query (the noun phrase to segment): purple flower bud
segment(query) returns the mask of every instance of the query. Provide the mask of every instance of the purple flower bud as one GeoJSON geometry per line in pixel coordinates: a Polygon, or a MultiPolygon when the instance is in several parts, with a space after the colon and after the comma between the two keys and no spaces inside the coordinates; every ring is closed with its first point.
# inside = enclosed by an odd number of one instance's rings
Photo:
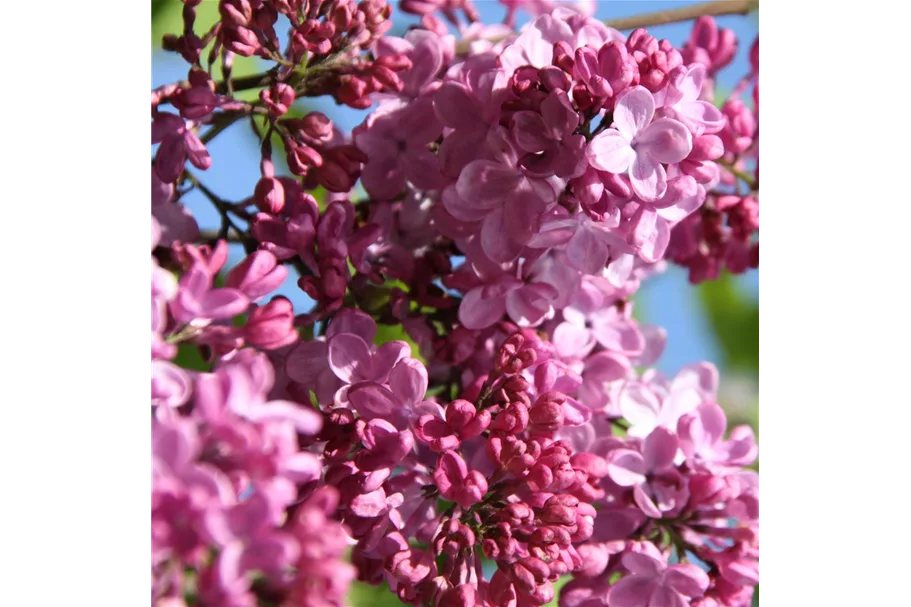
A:
{"type": "Polygon", "coordinates": [[[262,250],[258,250],[248,256],[239,264],[234,267],[228,274],[225,281],[225,285],[243,292],[251,301],[255,302],[279,287],[287,276],[287,269],[282,265],[278,264],[277,260],[273,254],[262,250]]]}
{"type": "Polygon", "coordinates": [[[254,201],[258,209],[266,213],[277,214],[281,212],[285,205],[285,197],[284,188],[281,182],[275,177],[262,177],[257,183],[254,192],[254,201]]]}
{"type": "Polygon", "coordinates": [[[247,341],[257,347],[269,350],[280,348],[295,342],[299,337],[294,327],[294,312],[293,305],[286,297],[276,296],[267,304],[257,307],[250,313],[248,321],[244,328],[244,334],[247,341]]]}
{"type": "Polygon", "coordinates": [[[267,89],[263,89],[260,93],[260,98],[268,109],[272,118],[278,118],[286,114],[295,100],[295,95],[292,87],[284,83],[276,83],[267,89]]]}

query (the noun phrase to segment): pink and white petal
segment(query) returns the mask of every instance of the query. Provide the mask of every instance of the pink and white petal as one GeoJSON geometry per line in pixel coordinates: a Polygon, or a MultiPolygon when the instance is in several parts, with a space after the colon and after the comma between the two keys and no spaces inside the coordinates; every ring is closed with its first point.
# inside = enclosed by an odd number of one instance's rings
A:
{"type": "Polygon", "coordinates": [[[631,423],[631,427],[628,433],[632,436],[641,437],[647,436],[657,424],[661,403],[653,391],[638,382],[630,382],[622,390],[619,397],[620,410],[624,418],[631,423]]]}
{"type": "Polygon", "coordinates": [[[667,186],[665,167],[641,150],[634,158],[629,171],[630,182],[633,190],[641,199],[648,202],[657,200],[665,194],[667,186]]]}
{"type": "Polygon", "coordinates": [[[609,248],[604,239],[598,237],[595,230],[584,228],[578,229],[566,248],[567,258],[574,268],[586,274],[599,275],[605,267],[610,253],[609,248]]]}
{"type": "Polygon", "coordinates": [[[427,391],[428,381],[427,370],[421,362],[412,358],[405,358],[395,365],[389,375],[389,385],[395,395],[404,402],[413,405],[422,402],[427,391]]]}
{"type": "Polygon", "coordinates": [[[708,395],[713,395],[717,393],[719,382],[719,373],[717,368],[714,364],[707,362],[700,362],[687,365],[682,368],[674,378],[672,385],[672,389],[695,388],[702,391],[708,395]]]}
{"type": "Polygon", "coordinates": [[[608,129],[592,138],[586,151],[586,156],[591,166],[599,170],[614,173],[625,173],[636,158],[636,153],[630,145],[630,140],[615,129],[608,129]]]}
{"type": "Polygon", "coordinates": [[[701,596],[708,588],[710,583],[710,579],[704,570],[694,564],[686,563],[671,565],[665,573],[664,577],[666,585],[686,596],[691,598],[701,596]]]}
{"type": "Polygon", "coordinates": [[[624,355],[614,352],[606,351],[602,351],[586,359],[583,373],[586,379],[595,379],[599,382],[606,382],[615,381],[626,378],[632,368],[628,358],[624,355]]]}
{"type": "Polygon", "coordinates": [[[437,190],[442,188],[446,183],[441,171],[440,160],[438,155],[431,152],[427,148],[409,149],[409,150],[400,156],[400,161],[405,176],[409,182],[419,189],[424,190],[437,190]]]}
{"type": "Polygon", "coordinates": [[[481,228],[480,241],[484,252],[493,262],[504,263],[512,261],[518,257],[523,249],[523,245],[516,242],[510,237],[505,221],[506,214],[503,209],[495,209],[484,218],[481,228]]]}
{"type": "Polygon", "coordinates": [[[404,359],[411,355],[411,347],[407,342],[399,340],[393,340],[383,344],[376,349],[371,359],[371,380],[381,382],[385,382],[394,366],[404,359]]]}
{"type": "Polygon", "coordinates": [[[657,427],[648,435],[643,443],[642,452],[647,468],[651,472],[659,472],[672,466],[678,449],[678,440],[676,434],[667,428],[661,427],[657,427]]]}
{"type": "Polygon", "coordinates": [[[646,467],[645,462],[641,454],[630,449],[621,448],[610,451],[605,458],[607,463],[608,476],[615,483],[623,487],[633,487],[646,481],[646,467]]]}
{"type": "Polygon", "coordinates": [[[658,519],[663,518],[664,514],[655,503],[645,490],[642,485],[637,485],[633,491],[633,497],[636,504],[647,517],[658,519]]]}
{"type": "Polygon", "coordinates": [[[634,256],[630,254],[622,254],[612,259],[609,264],[605,276],[608,282],[615,287],[623,287],[631,276],[635,260],[634,256]]]}
{"type": "Polygon", "coordinates": [[[480,120],[475,101],[464,86],[456,82],[449,81],[444,83],[434,94],[433,99],[434,110],[439,120],[446,126],[460,130],[474,130],[483,124],[480,120]]]}
{"type": "Polygon", "coordinates": [[[666,586],[658,586],[650,598],[648,603],[645,607],[689,607],[690,603],[680,594],[673,589],[666,586]]]}
{"type": "Polygon", "coordinates": [[[725,117],[717,107],[706,101],[694,101],[678,104],[675,108],[677,116],[692,130],[695,136],[706,134],[712,134],[720,132],[725,126],[725,117]]]}
{"type": "Polygon", "coordinates": [[[642,244],[639,253],[643,260],[650,263],[655,263],[659,261],[663,258],[670,240],[671,228],[667,221],[659,217],[653,230],[646,241],[642,244]]]}
{"type": "Polygon", "coordinates": [[[583,326],[574,325],[567,322],[563,322],[555,328],[552,338],[552,342],[556,348],[558,355],[564,358],[584,358],[594,346],[595,342],[593,337],[589,330],[583,326]]]}
{"type": "Polygon", "coordinates": [[[526,245],[533,248],[548,248],[557,247],[570,241],[577,229],[579,224],[574,218],[565,218],[563,219],[557,219],[545,220],[537,234],[536,233],[526,245]]]}
{"type": "Polygon", "coordinates": [[[526,244],[540,230],[541,216],[547,210],[548,204],[533,189],[523,187],[507,199],[504,208],[504,224],[510,237],[515,243],[526,244]]]}
{"type": "Polygon", "coordinates": [[[513,114],[513,123],[512,132],[518,147],[527,152],[535,153],[540,152],[548,148],[551,144],[551,138],[544,120],[540,114],[536,112],[526,111],[520,111],[513,114]]]}
{"type": "Polygon", "coordinates": [[[554,288],[544,283],[534,283],[510,292],[506,297],[506,309],[511,319],[521,327],[533,327],[552,317],[554,313],[553,302],[556,295],[554,288]]]}
{"type": "Polygon", "coordinates": [[[374,319],[364,312],[359,310],[348,308],[343,308],[337,312],[333,317],[326,332],[327,339],[330,339],[337,334],[346,333],[357,335],[367,343],[372,343],[376,335],[377,328],[374,319]]]}
{"type": "Polygon", "coordinates": [[[515,169],[510,168],[498,162],[486,160],[475,160],[467,165],[462,171],[456,184],[456,189],[460,197],[464,200],[470,200],[478,206],[493,206],[515,192],[524,177],[515,169]]]}
{"type": "Polygon", "coordinates": [[[362,338],[353,334],[343,333],[335,336],[329,341],[328,352],[329,366],[338,378],[348,383],[354,383],[361,380],[364,372],[369,370],[371,355],[370,347],[362,338]]]}
{"type": "Polygon", "coordinates": [[[644,367],[652,366],[660,357],[666,347],[667,337],[667,333],[665,329],[656,325],[642,325],[639,329],[645,339],[645,347],[636,360],[636,365],[644,367]]]}
{"type": "Polygon", "coordinates": [[[500,320],[506,311],[505,297],[499,297],[488,299],[482,299],[483,288],[479,287],[468,292],[464,297],[460,305],[458,313],[459,320],[464,327],[475,330],[485,328],[494,324],[500,320]]]}
{"type": "Polygon", "coordinates": [[[613,116],[614,120],[613,126],[628,140],[632,140],[636,135],[646,129],[651,122],[655,112],[655,101],[652,93],[642,86],[635,86],[623,94],[617,101],[613,116]]]}
{"type": "Polygon", "coordinates": [[[645,347],[645,340],[637,325],[632,322],[621,319],[600,319],[596,317],[593,323],[592,332],[600,344],[609,351],[619,352],[629,356],[639,355],[645,347]]]}
{"type": "Polygon", "coordinates": [[[501,204],[501,202],[487,203],[486,206],[477,204],[477,199],[468,201],[460,197],[454,187],[448,187],[443,190],[442,199],[445,210],[457,220],[463,222],[475,222],[483,220],[490,212],[494,208],[501,204]]]}
{"type": "Polygon", "coordinates": [[[399,412],[402,405],[398,398],[388,389],[378,384],[371,382],[363,382],[349,387],[347,391],[347,399],[353,409],[359,413],[364,419],[370,420],[376,418],[387,418],[399,412]]]}
{"type": "Polygon", "coordinates": [[[692,135],[685,125],[678,121],[668,118],[661,118],[651,124],[639,134],[635,141],[638,154],[645,153],[657,161],[669,164],[679,163],[691,153],[693,145],[692,135]]]}

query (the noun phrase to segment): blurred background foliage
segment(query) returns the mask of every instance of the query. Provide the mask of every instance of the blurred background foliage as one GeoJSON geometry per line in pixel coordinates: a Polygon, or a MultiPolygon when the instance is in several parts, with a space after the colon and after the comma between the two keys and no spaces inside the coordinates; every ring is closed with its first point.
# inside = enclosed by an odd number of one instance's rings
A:
{"type": "MultiPolygon", "coordinates": [[[[666,272],[645,282],[635,298],[635,313],[640,322],[662,326],[668,331],[668,347],[658,369],[671,376],[684,364],[705,359],[718,365],[721,375],[719,402],[728,412],[729,426],[748,424],[758,433],[759,314],[758,293],[758,270],[739,277],[724,273],[719,280],[696,286],[689,285],[684,271],[671,265],[666,272]]],[[[208,171],[214,191],[234,201],[252,193],[258,170],[259,145],[248,124],[237,124],[210,145],[215,165],[223,164],[224,172],[217,176],[216,166],[208,171]],[[245,175],[238,175],[236,168],[244,166],[245,175]]],[[[151,0],[152,28],[152,87],[186,78],[188,67],[178,56],[161,51],[162,35],[182,32],[182,0],[151,0]]],[[[720,75],[716,98],[721,102],[747,68],[746,52],[758,32],[758,12],[746,18],[735,16],[717,18],[719,26],[733,29],[741,40],[737,59],[720,75]]],[[[688,3],[661,1],[618,1],[599,1],[596,17],[604,20],[677,7],[688,3]]],[[[349,130],[363,119],[364,113],[333,105],[331,100],[309,99],[296,102],[291,112],[301,115],[318,108],[343,128],[349,130]]],[[[386,586],[373,587],[357,582],[349,595],[352,607],[388,607],[402,605],[386,586]]],[[[680,46],[687,38],[693,23],[680,23],[648,28],[652,34],[680,46]]],[[[217,229],[219,220],[205,201],[189,197],[183,201],[195,214],[202,229],[217,229]]],[[[197,8],[196,32],[202,33],[217,21],[218,0],[204,0],[197,8]]],[[[258,58],[236,57],[231,75],[241,77],[263,71],[267,65],[258,58]]],[[[474,0],[485,23],[500,21],[505,10],[495,0],[474,0]]],[[[189,369],[204,369],[206,365],[195,348],[181,347],[177,362],[189,369]]],[[[309,301],[291,279],[279,292],[305,309],[309,301]]],[[[392,35],[401,35],[417,20],[394,9],[392,35]]],[[[378,337],[384,341],[404,338],[401,327],[382,326],[378,337]]],[[[287,174],[279,139],[273,141],[277,171],[287,174]]],[[[233,246],[229,264],[238,262],[245,253],[233,246]]],[[[244,91],[240,98],[254,100],[258,91],[244,91]]],[[[213,76],[220,79],[220,70],[216,65],[213,76]]],[[[753,603],[758,606],[758,588],[753,603]]],[[[565,578],[556,585],[561,586],[570,578],[565,578]]]]}

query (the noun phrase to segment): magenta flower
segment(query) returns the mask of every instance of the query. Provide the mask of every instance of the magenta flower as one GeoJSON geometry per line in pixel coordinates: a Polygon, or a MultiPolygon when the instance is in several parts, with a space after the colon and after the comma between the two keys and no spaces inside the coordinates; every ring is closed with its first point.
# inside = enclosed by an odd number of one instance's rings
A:
{"type": "Polygon", "coordinates": [[[199,263],[195,263],[184,275],[179,282],[180,289],[175,299],[171,303],[171,310],[177,320],[181,322],[205,324],[215,320],[223,320],[232,318],[244,312],[249,305],[249,300],[244,294],[237,290],[228,288],[212,288],[212,275],[199,263]]]}
{"type": "Polygon", "coordinates": [[[706,67],[697,63],[686,67],[681,66],[671,74],[671,80],[665,91],[663,103],[663,109],[666,116],[675,119],[688,128],[695,138],[704,133],[711,134],[721,131],[725,124],[725,118],[721,111],[711,103],[700,98],[707,78],[706,67]]]}
{"type": "Polygon", "coordinates": [[[664,557],[651,542],[642,542],[632,551],[624,553],[621,559],[623,565],[630,573],[614,584],[608,595],[608,604],[612,607],[688,607],[690,599],[702,596],[709,585],[709,577],[702,569],[692,564],[677,564],[668,566],[664,557]]]}
{"type": "Polygon", "coordinates": [[[715,403],[703,403],[691,413],[682,417],[678,422],[677,431],[680,436],[681,447],[691,465],[715,472],[722,472],[728,469],[739,469],[750,465],[758,457],[753,430],[747,426],[740,426],[732,430],[728,441],[722,441],[727,422],[723,409],[715,403]]]}
{"type": "Polygon", "coordinates": [[[463,508],[467,508],[481,500],[487,492],[488,487],[486,478],[477,470],[470,470],[462,457],[454,451],[448,451],[440,455],[434,476],[434,480],[443,498],[457,503],[463,508]]]}
{"type": "Polygon", "coordinates": [[[165,113],[157,113],[152,124],[152,143],[160,143],[154,165],[160,179],[166,183],[175,183],[183,171],[187,158],[196,167],[202,170],[209,169],[212,163],[211,158],[205,146],[184,120],[176,115],[165,113]]]}
{"type": "Polygon", "coordinates": [[[645,87],[638,86],[630,89],[621,96],[616,103],[613,126],[593,138],[586,153],[590,163],[596,169],[613,173],[623,173],[628,171],[631,185],[636,194],[644,200],[653,201],[662,197],[667,189],[667,173],[663,164],[677,163],[685,159],[692,149],[692,136],[685,126],[677,120],[661,118],[652,122],[655,112],[655,101],[653,96],[645,87]]]}

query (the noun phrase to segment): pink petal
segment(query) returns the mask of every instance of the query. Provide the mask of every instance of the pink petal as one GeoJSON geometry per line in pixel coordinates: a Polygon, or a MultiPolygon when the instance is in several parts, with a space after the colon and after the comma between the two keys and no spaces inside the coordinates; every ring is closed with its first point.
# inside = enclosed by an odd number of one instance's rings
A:
{"type": "Polygon", "coordinates": [[[710,580],[706,572],[694,564],[684,563],[670,566],[664,575],[666,585],[672,588],[678,592],[688,597],[697,597],[702,595],[708,588],[710,580]]]}
{"type": "Polygon", "coordinates": [[[542,151],[548,148],[551,143],[547,126],[539,113],[528,111],[521,111],[515,113],[513,117],[513,126],[512,130],[516,143],[522,150],[533,153],[542,151]]]}
{"type": "Polygon", "coordinates": [[[686,388],[694,388],[700,390],[709,395],[714,395],[717,391],[719,383],[719,373],[717,367],[711,363],[707,362],[702,362],[684,366],[677,374],[674,379],[672,385],[674,390],[686,388]]]}
{"type": "Polygon", "coordinates": [[[368,420],[376,418],[386,418],[398,412],[401,408],[401,404],[396,396],[388,388],[372,382],[364,382],[351,386],[347,391],[347,398],[352,407],[363,417],[368,420]]]}
{"type": "Polygon", "coordinates": [[[639,508],[649,517],[658,519],[663,518],[664,514],[646,492],[642,485],[637,485],[634,489],[633,493],[634,501],[639,508]]]}
{"type": "Polygon", "coordinates": [[[608,350],[625,354],[629,356],[635,356],[641,353],[645,346],[644,338],[636,325],[629,321],[620,319],[602,320],[596,319],[592,331],[599,343],[608,350]]]}
{"type": "Polygon", "coordinates": [[[586,378],[591,378],[595,379],[599,382],[605,382],[614,381],[625,378],[632,368],[627,357],[617,353],[608,351],[602,351],[586,359],[583,373],[586,378]]]}
{"type": "Polygon", "coordinates": [[[655,101],[653,95],[645,88],[641,86],[636,86],[624,93],[617,102],[614,112],[614,127],[629,141],[646,128],[651,122],[655,112],[655,101]]]}
{"type": "Polygon", "coordinates": [[[242,293],[234,289],[222,288],[209,290],[199,301],[201,318],[206,318],[214,320],[220,320],[229,319],[242,313],[249,307],[250,303],[249,299],[242,293]]]}
{"type": "Polygon", "coordinates": [[[661,404],[654,392],[647,387],[637,382],[631,382],[622,390],[619,398],[621,412],[624,418],[632,424],[631,430],[635,433],[634,427],[641,426],[644,430],[644,435],[648,434],[656,425],[661,404]]]}
{"type": "Polygon", "coordinates": [[[333,317],[326,332],[327,338],[331,338],[336,335],[342,333],[347,333],[356,335],[369,344],[373,341],[376,335],[376,324],[372,317],[365,313],[359,310],[348,308],[343,308],[336,313],[333,317]]]}
{"type": "Polygon", "coordinates": [[[511,292],[506,297],[506,308],[510,318],[520,326],[536,326],[553,314],[552,304],[557,294],[552,286],[541,283],[536,283],[511,292]]]}
{"type": "Polygon", "coordinates": [[[615,449],[608,453],[606,458],[608,470],[608,476],[617,484],[623,487],[631,487],[645,482],[646,465],[642,455],[635,451],[621,448],[622,449],[615,449]]]}
{"type": "Polygon", "coordinates": [[[626,576],[617,581],[607,594],[607,601],[610,607],[649,607],[649,599],[657,587],[657,583],[653,578],[642,576],[626,576]]]}
{"type": "Polygon", "coordinates": [[[591,165],[599,170],[614,173],[624,173],[630,166],[636,157],[636,153],[630,145],[630,140],[615,129],[608,129],[592,138],[586,151],[586,157],[591,165]]]}
{"type": "Polygon", "coordinates": [[[483,287],[470,290],[464,297],[459,308],[458,317],[462,325],[469,329],[480,329],[485,328],[499,321],[505,312],[506,306],[504,297],[498,297],[487,299],[482,298],[483,287]]]}
{"type": "Polygon", "coordinates": [[[406,342],[398,340],[394,340],[385,343],[378,347],[372,357],[371,362],[371,375],[370,380],[378,382],[385,382],[393,368],[400,360],[411,355],[410,345],[406,342]]]}
{"type": "Polygon", "coordinates": [[[285,371],[290,379],[308,386],[314,385],[318,378],[328,367],[327,359],[328,355],[328,344],[323,341],[310,341],[301,343],[288,354],[285,361],[285,371]]]}
{"type": "Polygon", "coordinates": [[[659,586],[651,596],[647,607],[689,607],[690,603],[682,596],[677,592],[671,588],[664,586],[659,586]]]}
{"type": "Polygon", "coordinates": [[[361,380],[363,375],[369,368],[371,360],[371,354],[369,346],[361,337],[351,334],[344,333],[334,336],[329,342],[328,352],[329,358],[329,365],[338,378],[348,383],[353,383],[361,380]]]}
{"type": "Polygon", "coordinates": [[[598,275],[604,269],[608,259],[610,251],[608,246],[604,239],[599,237],[596,230],[584,228],[578,230],[566,248],[567,257],[574,268],[586,274],[598,275]]]}
{"type": "Polygon", "coordinates": [[[636,137],[637,150],[639,154],[645,153],[656,161],[669,164],[678,163],[687,157],[692,150],[693,144],[691,132],[681,122],[668,118],[662,118],[652,123],[636,137]]]}
{"type": "Polygon", "coordinates": [[[476,109],[476,105],[468,90],[461,84],[450,81],[445,83],[434,93],[433,104],[437,116],[442,123],[450,128],[469,130],[483,126],[476,109]]]}
{"type": "Polygon", "coordinates": [[[665,194],[667,185],[666,170],[661,164],[640,150],[630,166],[629,175],[631,185],[636,195],[646,201],[653,201],[659,199],[665,194]]]}
{"type": "Polygon", "coordinates": [[[321,429],[323,422],[322,416],[314,410],[293,402],[276,400],[259,405],[254,405],[244,409],[243,416],[251,420],[261,422],[277,421],[282,422],[287,421],[292,423],[298,433],[311,436],[317,434],[321,429]]]}
{"type": "Polygon", "coordinates": [[[505,223],[506,215],[503,209],[496,209],[484,219],[481,230],[481,244],[485,254],[493,261],[501,263],[509,262],[517,258],[522,251],[523,245],[516,242],[510,237],[505,223]]]}
{"type": "Polygon", "coordinates": [[[381,488],[369,493],[356,496],[351,502],[349,507],[352,513],[358,516],[369,518],[375,517],[385,512],[387,508],[385,491],[381,488]]]}
{"type": "Polygon", "coordinates": [[[486,160],[476,160],[467,165],[460,175],[456,185],[456,190],[461,198],[467,200],[477,199],[478,203],[483,205],[492,204],[503,200],[517,189],[523,177],[516,169],[510,168],[498,162],[486,160]]]}
{"type": "Polygon", "coordinates": [[[427,390],[428,384],[427,370],[421,362],[412,358],[407,358],[396,363],[389,375],[389,385],[395,395],[405,403],[416,404],[423,400],[427,390]]]}
{"type": "Polygon", "coordinates": [[[643,456],[647,469],[651,472],[659,472],[672,466],[678,447],[678,443],[677,436],[667,428],[661,427],[656,427],[645,439],[642,450],[643,456]]]}

